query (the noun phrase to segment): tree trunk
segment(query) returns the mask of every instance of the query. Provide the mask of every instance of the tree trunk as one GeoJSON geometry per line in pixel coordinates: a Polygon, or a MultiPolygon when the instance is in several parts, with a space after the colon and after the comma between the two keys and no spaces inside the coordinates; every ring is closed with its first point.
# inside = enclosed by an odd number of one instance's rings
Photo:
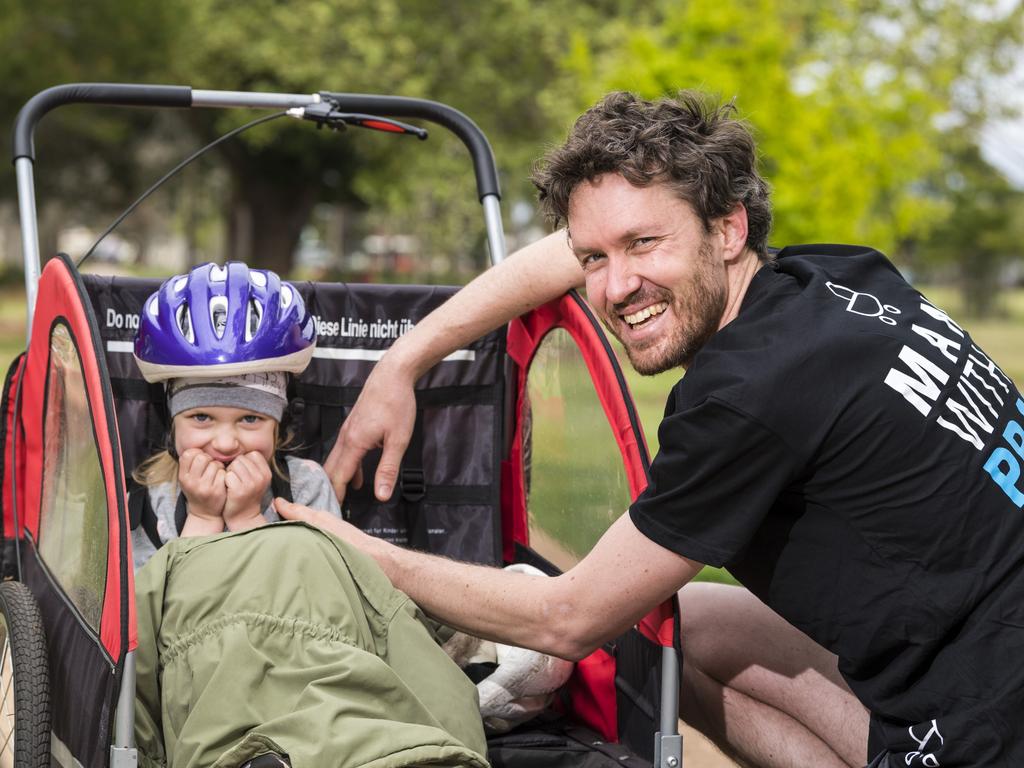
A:
{"type": "Polygon", "coordinates": [[[999,266],[998,260],[983,252],[976,252],[971,260],[962,267],[962,284],[961,288],[966,316],[985,319],[994,316],[998,307],[997,301],[999,292],[998,270],[999,266]]]}
{"type": "Polygon", "coordinates": [[[242,261],[253,267],[273,270],[283,277],[289,274],[293,265],[295,252],[303,228],[309,220],[319,192],[311,186],[288,186],[263,179],[251,178],[235,173],[228,220],[226,252],[229,259],[242,261]]]}

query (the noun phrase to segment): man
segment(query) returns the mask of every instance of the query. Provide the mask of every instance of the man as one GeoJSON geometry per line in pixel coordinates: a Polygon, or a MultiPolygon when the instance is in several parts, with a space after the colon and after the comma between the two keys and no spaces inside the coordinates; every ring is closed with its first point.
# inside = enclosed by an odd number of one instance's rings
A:
{"type": "Polygon", "coordinates": [[[695,584],[679,592],[685,629],[682,714],[743,764],[780,766],[1024,766],[1024,496],[1019,467],[1024,458],[1024,404],[1013,384],[956,323],[912,289],[880,254],[865,248],[828,246],[785,249],[774,258],[765,246],[771,218],[766,185],[757,174],[754,143],[742,124],[694,93],[652,103],[622,93],[610,95],[580,118],[565,145],[551,153],[536,177],[544,207],[568,228],[527,248],[479,278],[394,346],[376,368],[326,465],[341,495],[367,449],[384,444],[375,494],[388,498],[413,421],[412,384],[431,364],[491,327],[584,281],[590,303],[642,374],[685,365],[688,373],[671,392],[648,488],[577,567],[557,579],[535,580],[401,550],[304,508],[282,505],[283,516],[315,521],[363,547],[430,614],[477,634],[575,659],[617,634],[688,582],[704,564],[725,565],[748,590],[695,584]]]}

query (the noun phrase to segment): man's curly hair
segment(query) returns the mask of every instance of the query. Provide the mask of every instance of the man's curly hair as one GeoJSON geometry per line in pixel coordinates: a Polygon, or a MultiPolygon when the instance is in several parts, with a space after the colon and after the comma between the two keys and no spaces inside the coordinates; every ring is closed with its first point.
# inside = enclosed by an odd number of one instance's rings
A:
{"type": "Polygon", "coordinates": [[[747,246],[763,259],[767,258],[767,240],[772,220],[769,184],[758,174],[756,145],[747,125],[735,117],[733,103],[721,105],[698,91],[680,91],[676,97],[647,101],[627,92],[612,92],[578,118],[565,144],[551,151],[536,167],[532,177],[544,212],[557,226],[567,221],[570,195],[579,184],[607,173],[618,173],[635,186],[644,187],[662,181],[692,206],[708,231],[712,220],[729,213],[738,202],[745,206],[748,218],[747,246]]]}

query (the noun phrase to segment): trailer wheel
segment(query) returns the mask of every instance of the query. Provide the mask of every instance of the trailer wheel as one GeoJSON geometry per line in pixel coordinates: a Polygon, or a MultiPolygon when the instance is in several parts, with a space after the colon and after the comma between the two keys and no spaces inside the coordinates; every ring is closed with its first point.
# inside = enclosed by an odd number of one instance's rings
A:
{"type": "Polygon", "coordinates": [[[37,603],[28,588],[20,582],[7,581],[0,583],[0,695],[0,768],[47,768],[51,765],[50,734],[49,680],[45,633],[37,603]]]}

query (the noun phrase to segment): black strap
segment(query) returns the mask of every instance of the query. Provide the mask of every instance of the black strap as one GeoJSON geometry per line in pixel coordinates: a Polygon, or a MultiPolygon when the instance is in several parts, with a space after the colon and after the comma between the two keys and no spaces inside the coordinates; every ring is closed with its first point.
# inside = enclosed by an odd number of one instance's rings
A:
{"type": "Polygon", "coordinates": [[[181,535],[187,519],[188,507],[186,498],[183,492],[179,492],[175,509],[175,527],[178,535],[181,535]]]}
{"type": "Polygon", "coordinates": [[[421,504],[426,494],[426,485],[423,467],[424,413],[422,408],[417,408],[413,431],[402,464],[399,475],[399,490],[405,503],[408,543],[411,548],[422,550],[429,550],[429,539],[426,518],[421,504]]]}
{"type": "Polygon", "coordinates": [[[157,519],[151,504],[148,489],[136,482],[133,478],[129,478],[128,483],[129,490],[128,499],[129,521],[131,530],[135,530],[141,527],[155,548],[161,547],[163,543],[160,539],[157,527],[157,519]]]}
{"type": "Polygon", "coordinates": [[[317,444],[323,448],[320,456],[312,457],[321,463],[325,460],[337,439],[340,429],[345,417],[345,412],[343,408],[335,406],[328,406],[320,405],[319,410],[320,418],[318,422],[320,432],[317,444]]]}
{"type": "Polygon", "coordinates": [[[280,476],[277,472],[272,473],[271,488],[273,496],[282,498],[289,502],[294,501],[288,463],[285,455],[279,452],[276,456],[276,462],[281,472],[280,476]]]}

